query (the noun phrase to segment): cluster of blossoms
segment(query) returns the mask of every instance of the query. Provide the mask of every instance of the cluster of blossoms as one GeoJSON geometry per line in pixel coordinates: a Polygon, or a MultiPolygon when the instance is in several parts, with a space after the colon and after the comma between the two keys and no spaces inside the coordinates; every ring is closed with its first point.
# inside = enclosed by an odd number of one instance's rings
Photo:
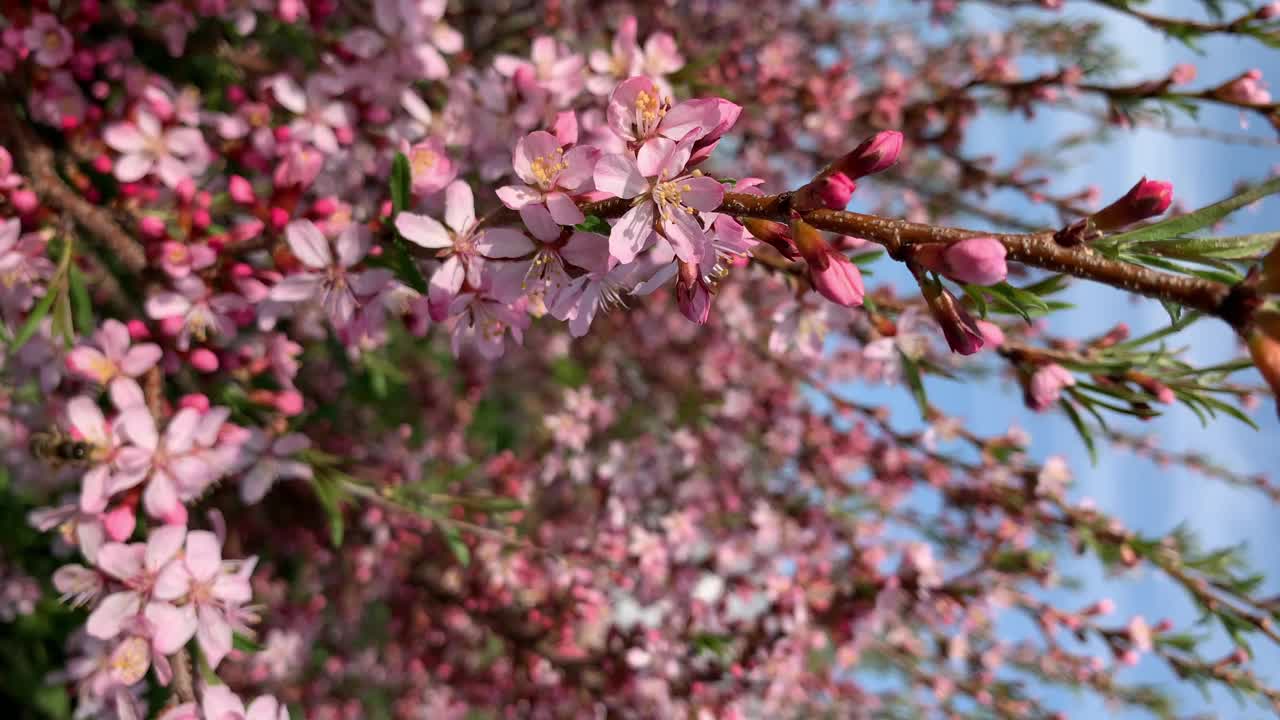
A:
{"type": "MultiPolygon", "coordinates": [[[[281,720],[291,706],[322,720],[374,716],[461,718],[497,708],[510,717],[595,716],[612,710],[698,719],[821,715],[837,705],[890,714],[914,702],[855,680],[859,659],[920,664],[939,713],[970,702],[1004,715],[1050,714],[1008,678],[1034,664],[1039,677],[1109,693],[1110,671],[1161,651],[1169,623],[1108,625],[1105,603],[1074,611],[1045,604],[1034,591],[1058,580],[1039,548],[1086,535],[1128,550],[1153,544],[1068,494],[1071,476],[1060,457],[1036,464],[1018,427],[983,442],[937,411],[919,443],[891,431],[883,416],[824,389],[832,382],[896,382],[926,367],[960,371],[958,355],[1009,347],[1045,331],[980,319],[956,295],[999,287],[1018,273],[1002,236],[975,233],[891,250],[919,281],[921,298],[863,283],[874,242],[818,224],[848,206],[925,223],[942,195],[916,178],[1021,191],[1077,220],[1055,236],[1069,248],[1167,211],[1171,186],[1144,180],[1113,205],[1087,213],[1089,191],[1061,197],[960,155],[960,137],[979,109],[961,90],[994,87],[1025,111],[1082,85],[1078,67],[1033,80],[1017,73],[1018,43],[1002,36],[936,47],[890,32],[877,87],[864,86],[848,63],[867,47],[859,31],[835,41],[821,12],[709,2],[677,23],[668,7],[636,7],[640,17],[545,3],[507,17],[438,0],[168,0],[153,5],[39,2],[7,6],[0,23],[0,436],[31,527],[50,532],[59,562],[48,578],[63,603],[86,614],[53,681],[75,694],[77,717],[180,720],[281,720]],[[1007,608],[1035,616],[1049,641],[1007,641],[993,629],[1007,608]],[[936,449],[965,441],[981,449],[982,464],[948,463],[936,449]],[[942,508],[930,533],[911,502],[915,491],[935,493],[942,508]],[[530,531],[528,545],[487,524],[501,514],[530,531]],[[1107,648],[1075,652],[1056,637],[1095,635],[1107,648]]],[[[1052,354],[1017,366],[1028,408],[1047,411],[1077,380],[1052,354]]],[[[39,585],[2,554],[0,623],[38,611],[39,585]]],[[[1271,101],[1254,70],[1202,96],[1257,112],[1271,101]]],[[[1170,403],[1171,388],[1138,376],[1151,396],[1170,403]]],[[[1055,25],[1045,44],[1066,45],[1071,31],[1055,25]]],[[[1177,68],[1159,91],[1193,79],[1177,68]]],[[[1216,672],[1244,672],[1233,655],[1216,672]]]]}

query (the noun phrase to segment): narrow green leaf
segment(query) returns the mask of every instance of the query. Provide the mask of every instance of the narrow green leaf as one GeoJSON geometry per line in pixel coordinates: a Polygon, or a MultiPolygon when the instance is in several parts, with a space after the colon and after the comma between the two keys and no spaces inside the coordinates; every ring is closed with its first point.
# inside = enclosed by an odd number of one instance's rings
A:
{"type": "Polygon", "coordinates": [[[85,335],[91,333],[96,326],[91,298],[88,291],[84,276],[78,268],[72,267],[69,273],[69,286],[73,308],[76,328],[80,334],[85,335]]]}
{"type": "Polygon", "coordinates": [[[404,153],[397,153],[393,161],[390,179],[390,189],[394,213],[399,213],[408,207],[411,189],[411,172],[408,159],[404,153]]]}
{"type": "Polygon", "coordinates": [[[233,648],[242,652],[249,653],[256,653],[261,651],[262,647],[257,643],[246,636],[238,632],[233,634],[233,648]]]}
{"type": "Polygon", "coordinates": [[[1089,453],[1092,464],[1097,465],[1097,451],[1092,431],[1087,425],[1074,407],[1066,398],[1060,399],[1060,404],[1077,432],[1081,437],[1089,453]]]}
{"type": "Polygon", "coordinates": [[[1274,178],[1238,194],[1196,211],[1111,237],[1107,242],[1117,247],[1181,237],[1214,224],[1236,210],[1274,193],[1280,192],[1280,178],[1274,178]]]}
{"type": "Polygon", "coordinates": [[[458,562],[464,567],[469,566],[471,557],[469,549],[456,526],[451,524],[441,523],[440,529],[445,540],[458,562]]]}
{"type": "Polygon", "coordinates": [[[51,310],[59,290],[51,284],[46,290],[46,294],[34,308],[15,336],[9,347],[9,353],[15,353],[23,347],[38,330],[41,323],[51,310]]]}
{"type": "Polygon", "coordinates": [[[898,352],[901,359],[904,375],[913,396],[923,418],[928,416],[929,404],[919,367],[916,361],[899,348],[898,352]]]}
{"type": "Polygon", "coordinates": [[[1240,260],[1255,259],[1271,249],[1280,241],[1280,231],[1267,232],[1235,236],[1200,238],[1185,238],[1181,237],[1138,243],[1138,250],[1167,256],[1191,258],[1203,257],[1227,260],[1240,260]]]}

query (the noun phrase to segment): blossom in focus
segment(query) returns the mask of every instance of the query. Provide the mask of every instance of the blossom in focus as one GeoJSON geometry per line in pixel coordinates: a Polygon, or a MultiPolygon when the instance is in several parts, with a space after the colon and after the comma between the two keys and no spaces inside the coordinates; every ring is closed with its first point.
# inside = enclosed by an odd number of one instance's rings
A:
{"type": "Polygon", "coordinates": [[[526,136],[517,143],[513,156],[513,163],[516,175],[527,184],[503,186],[496,192],[506,207],[518,210],[532,203],[544,203],[557,223],[561,225],[577,225],[586,219],[571,196],[583,189],[591,179],[598,153],[596,149],[585,146],[571,148],[566,152],[554,135],[544,131],[537,131],[526,136]]]}
{"type": "Polygon", "coordinates": [[[445,191],[445,224],[426,215],[408,212],[400,212],[395,222],[398,232],[406,239],[422,247],[437,250],[444,261],[431,277],[428,296],[432,320],[442,321],[449,316],[449,308],[466,283],[478,288],[481,283],[480,273],[485,259],[517,258],[533,251],[533,243],[523,233],[509,228],[481,228],[475,216],[473,195],[470,186],[464,181],[459,180],[450,184],[445,191]]]}
{"type": "Polygon", "coordinates": [[[710,212],[719,207],[724,195],[723,185],[697,171],[682,175],[692,152],[692,135],[678,143],[665,138],[655,138],[642,146],[637,158],[627,153],[606,156],[597,163],[594,174],[595,184],[599,190],[624,199],[639,198],[613,227],[610,236],[610,253],[622,263],[630,263],[650,242],[655,235],[664,238],[682,261],[714,264],[714,248],[696,217],[697,211],[710,212]]]}
{"type": "Polygon", "coordinates": [[[332,324],[339,328],[347,326],[363,298],[375,294],[391,280],[392,274],[386,269],[376,268],[354,273],[350,269],[362,261],[369,251],[371,239],[367,228],[357,223],[348,224],[331,244],[311,220],[292,221],[285,229],[286,239],[292,252],[307,270],[288,275],[270,289],[269,299],[277,302],[298,303],[318,299],[332,324]]]}

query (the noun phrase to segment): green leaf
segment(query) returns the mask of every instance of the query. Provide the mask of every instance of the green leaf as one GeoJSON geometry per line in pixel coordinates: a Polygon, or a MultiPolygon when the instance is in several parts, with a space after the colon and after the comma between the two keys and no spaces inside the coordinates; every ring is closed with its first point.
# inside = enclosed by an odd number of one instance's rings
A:
{"type": "Polygon", "coordinates": [[[58,293],[57,289],[51,284],[46,290],[46,294],[34,308],[15,336],[9,348],[10,354],[15,353],[24,346],[37,331],[41,323],[51,310],[58,293]]]}
{"type": "Polygon", "coordinates": [[[1060,404],[1070,420],[1072,424],[1084,442],[1091,458],[1091,462],[1095,465],[1097,464],[1097,450],[1092,431],[1084,421],[1075,408],[1066,398],[1060,399],[1060,404]]]}
{"type": "Polygon", "coordinates": [[[605,220],[598,216],[592,215],[587,215],[583,222],[574,226],[575,230],[605,235],[609,235],[611,228],[605,220]]]}
{"type": "Polygon", "coordinates": [[[913,396],[923,418],[928,416],[929,405],[919,366],[917,362],[899,348],[898,352],[901,359],[904,375],[913,396]]]}
{"type": "Polygon", "coordinates": [[[397,153],[393,161],[390,178],[390,189],[393,206],[393,212],[397,214],[408,207],[411,190],[411,172],[408,159],[404,153],[397,153]]]}
{"type": "Polygon", "coordinates": [[[1110,245],[1118,247],[1182,237],[1218,222],[1234,211],[1269,195],[1280,192],[1280,178],[1274,178],[1238,194],[1193,212],[1110,237],[1105,241],[1110,245]]]}
{"type": "Polygon", "coordinates": [[[441,523],[439,526],[443,536],[450,549],[459,563],[465,567],[469,566],[471,558],[469,548],[466,544],[457,526],[449,523],[441,523]]]}
{"type": "Polygon", "coordinates": [[[261,651],[262,647],[257,643],[246,636],[238,632],[233,634],[233,648],[242,652],[249,653],[256,653],[261,651]]]}
{"type": "Polygon", "coordinates": [[[74,313],[75,324],[80,334],[87,335],[96,327],[92,303],[83,274],[79,269],[72,267],[69,273],[69,286],[74,313]]]}
{"type": "Polygon", "coordinates": [[[407,207],[411,196],[411,174],[408,159],[403,153],[397,153],[392,166],[390,185],[393,208],[392,226],[393,242],[393,251],[389,259],[392,268],[399,280],[420,293],[424,294],[428,293],[428,285],[410,252],[405,240],[394,227],[394,217],[407,207]]]}
{"type": "Polygon", "coordinates": [[[316,494],[328,517],[331,539],[334,547],[340,547],[343,541],[345,525],[343,506],[345,499],[345,495],[339,479],[340,475],[335,477],[333,473],[317,473],[313,481],[316,494]]]}
{"type": "Polygon", "coordinates": [[[1248,260],[1255,259],[1271,249],[1280,241],[1280,231],[1267,232],[1235,236],[1200,238],[1175,238],[1138,243],[1138,250],[1171,257],[1190,258],[1211,258],[1227,260],[1248,260]]]}

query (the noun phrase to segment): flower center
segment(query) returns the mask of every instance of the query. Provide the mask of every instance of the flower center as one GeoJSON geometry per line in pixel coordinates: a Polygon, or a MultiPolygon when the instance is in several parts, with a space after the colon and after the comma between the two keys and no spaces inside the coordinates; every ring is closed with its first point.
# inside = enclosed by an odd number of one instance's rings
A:
{"type": "Polygon", "coordinates": [[[636,112],[640,123],[638,136],[648,136],[666,114],[666,109],[656,95],[652,95],[645,91],[641,91],[637,96],[634,103],[636,112]]]}
{"type": "Polygon", "coordinates": [[[695,211],[691,208],[683,207],[682,202],[683,193],[691,191],[693,187],[688,183],[678,179],[670,181],[658,183],[652,193],[653,198],[658,207],[663,218],[670,219],[673,209],[692,215],[695,211]]]}
{"type": "Polygon", "coordinates": [[[428,172],[435,166],[438,161],[437,153],[429,148],[417,148],[410,153],[410,164],[414,175],[418,175],[428,172]]]}
{"type": "Polygon", "coordinates": [[[562,148],[557,148],[553,154],[535,157],[531,162],[531,172],[541,187],[548,188],[554,186],[555,181],[560,173],[569,167],[564,158],[564,152],[562,148]]]}
{"type": "Polygon", "coordinates": [[[44,48],[51,51],[60,49],[62,45],[61,36],[55,31],[51,30],[45,33],[43,41],[44,48]]]}
{"type": "Polygon", "coordinates": [[[150,654],[147,641],[141,637],[133,636],[121,643],[112,654],[109,661],[110,671],[121,685],[132,685],[138,682],[145,676],[150,664],[150,654]]]}

